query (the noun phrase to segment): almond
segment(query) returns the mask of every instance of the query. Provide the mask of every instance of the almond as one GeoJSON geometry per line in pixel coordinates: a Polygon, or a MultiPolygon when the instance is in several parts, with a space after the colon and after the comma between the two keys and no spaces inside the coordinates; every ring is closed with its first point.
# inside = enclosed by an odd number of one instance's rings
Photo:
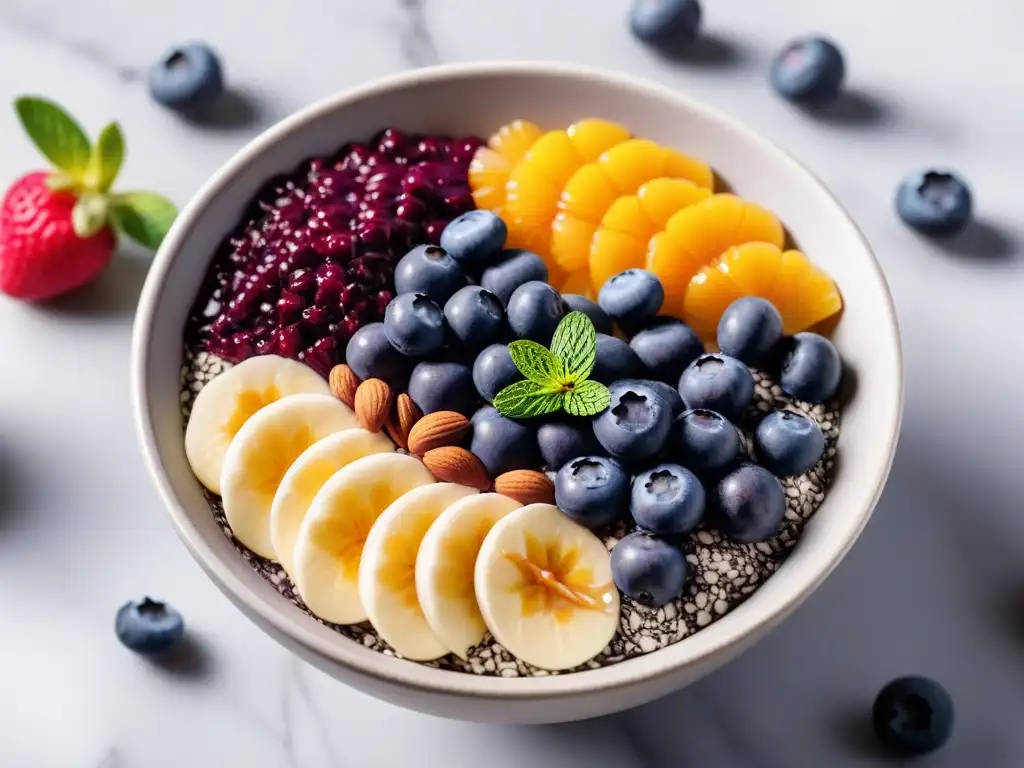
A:
{"type": "Polygon", "coordinates": [[[354,403],[355,414],[360,424],[369,431],[378,432],[382,429],[389,416],[394,398],[391,388],[382,380],[373,378],[362,382],[358,387],[355,394],[354,403]]]}
{"type": "Polygon", "coordinates": [[[495,481],[495,492],[507,496],[525,505],[536,503],[554,504],[554,484],[544,473],[534,470],[513,470],[498,476],[495,481]]]}
{"type": "Polygon", "coordinates": [[[421,456],[434,449],[442,447],[457,445],[468,432],[470,428],[470,422],[466,417],[459,413],[451,411],[436,411],[425,416],[414,424],[408,436],[408,450],[414,455],[421,456]]]}
{"type": "Polygon", "coordinates": [[[408,442],[410,433],[413,427],[422,417],[422,413],[408,394],[402,393],[397,397],[386,427],[388,433],[394,442],[404,449],[408,449],[408,442]]]}
{"type": "Polygon", "coordinates": [[[439,480],[463,485],[481,490],[487,490],[490,486],[490,481],[485,468],[480,460],[476,455],[465,449],[457,446],[444,446],[427,451],[422,458],[424,464],[431,473],[439,480]]]}
{"type": "Polygon", "coordinates": [[[348,365],[340,364],[333,367],[329,375],[329,385],[332,393],[350,408],[355,408],[355,395],[361,381],[348,365]]]}

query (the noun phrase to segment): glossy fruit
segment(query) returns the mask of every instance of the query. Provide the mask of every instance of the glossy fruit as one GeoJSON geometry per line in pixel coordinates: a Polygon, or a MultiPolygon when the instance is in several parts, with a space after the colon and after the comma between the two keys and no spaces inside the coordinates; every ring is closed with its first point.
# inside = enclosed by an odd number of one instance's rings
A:
{"type": "Polygon", "coordinates": [[[905,224],[927,235],[944,236],[954,235],[962,231],[971,221],[973,205],[970,188],[957,173],[947,170],[929,170],[910,174],[899,185],[895,200],[896,212],[905,224]]]}
{"type": "Polygon", "coordinates": [[[505,417],[492,407],[486,406],[476,411],[472,419],[473,432],[469,450],[479,458],[492,478],[509,471],[517,469],[535,469],[540,463],[534,431],[528,424],[505,417]]]}
{"type": "Polygon", "coordinates": [[[346,354],[346,362],[360,379],[378,378],[383,380],[396,392],[405,391],[413,363],[390,344],[383,323],[372,323],[361,328],[354,334],[347,347],[346,354]]]}
{"type": "Polygon", "coordinates": [[[954,706],[951,696],[943,686],[934,680],[919,676],[905,676],[891,681],[877,694],[872,711],[872,721],[877,738],[888,748],[906,755],[923,755],[934,751],[944,746],[951,736],[954,723],[954,706]]]}
{"type": "Polygon", "coordinates": [[[780,478],[802,474],[814,467],[821,458],[825,449],[825,440],[819,425],[805,414],[792,411],[779,411],[768,414],[758,425],[754,435],[754,449],[759,462],[780,478]]]}
{"type": "Polygon", "coordinates": [[[719,481],[712,495],[712,501],[721,531],[734,540],[743,543],[750,543],[767,540],[776,534],[785,514],[786,504],[785,493],[779,481],[769,470],[755,464],[744,464],[728,474],[719,481]]]}
{"type": "Polygon", "coordinates": [[[703,268],[691,280],[683,305],[683,317],[703,338],[714,339],[722,315],[731,304],[742,297],[757,296],[768,300],[781,315],[784,334],[793,334],[807,329],[833,316],[842,310],[843,303],[837,287],[829,276],[809,262],[805,255],[795,250],[782,251],[773,245],[761,243],[751,243],[728,250],[713,264],[703,268]]]}
{"type": "MultiPolygon", "coordinates": [[[[776,217],[764,208],[730,194],[717,194],[680,210],[669,219],[663,231],[655,235],[649,243],[645,266],[661,279],[665,292],[665,312],[676,316],[683,311],[683,300],[692,277],[703,267],[712,263],[731,247],[750,242],[766,242],[781,248],[785,239],[783,227],[776,217]]],[[[683,319],[690,322],[684,313],[683,319]]]]}
{"type": "Polygon", "coordinates": [[[611,334],[613,330],[612,320],[604,310],[594,301],[586,296],[568,293],[563,293],[562,297],[569,311],[581,311],[589,317],[598,333],[605,334],[611,334]]]}
{"type": "Polygon", "coordinates": [[[693,530],[703,517],[706,501],[704,488],[699,479],[689,469],[673,464],[661,464],[636,476],[632,482],[630,508],[634,520],[643,530],[662,535],[683,535],[693,530]]]}
{"type": "Polygon", "coordinates": [[[506,186],[510,172],[515,167],[530,148],[544,133],[538,126],[523,120],[516,120],[503,126],[488,139],[487,146],[481,147],[477,150],[469,167],[468,177],[474,201],[479,209],[488,209],[500,215],[506,201],[506,186]]]}
{"type": "Polygon", "coordinates": [[[837,393],[842,376],[842,361],[836,348],[829,340],[817,334],[804,331],[786,339],[781,344],[782,351],[780,381],[783,391],[792,396],[810,403],[822,403],[834,397],[837,393]]]}
{"type": "Polygon", "coordinates": [[[625,462],[637,462],[652,457],[662,449],[668,437],[673,422],[670,408],[653,388],[640,384],[624,385],[617,383],[610,386],[611,399],[609,407],[594,419],[593,428],[596,439],[612,457],[625,462]]]}
{"type": "Polygon", "coordinates": [[[440,239],[440,244],[463,268],[466,272],[475,273],[484,268],[494,259],[504,246],[507,238],[507,227],[502,219],[492,211],[478,209],[464,213],[450,222],[443,230],[440,239]]]}
{"type": "Polygon", "coordinates": [[[700,3],[696,0],[634,0],[629,13],[630,30],[639,40],[661,49],[671,52],[677,52],[684,49],[696,39],[702,15],[700,3]]]}
{"type": "Polygon", "coordinates": [[[618,462],[603,456],[587,456],[573,459],[565,464],[558,470],[555,480],[555,498],[557,507],[567,516],[585,526],[596,528],[624,518],[628,511],[629,499],[629,477],[618,462]]]}
{"type": "Polygon", "coordinates": [[[781,316],[771,302],[760,297],[745,297],[736,300],[729,305],[723,313],[717,327],[717,343],[720,351],[735,358],[748,365],[755,365],[766,358],[782,338],[783,325],[781,316]]]}
{"type": "Polygon", "coordinates": [[[684,408],[682,399],[677,389],[673,386],[661,381],[650,379],[632,379],[628,378],[618,380],[614,382],[619,387],[644,386],[653,389],[668,407],[674,419],[683,412],[684,408]]]}
{"type": "Polygon", "coordinates": [[[507,332],[505,313],[499,298],[489,291],[480,286],[469,285],[462,288],[453,295],[444,305],[444,315],[454,341],[460,352],[473,353],[501,339],[507,332]]]}
{"type": "Polygon", "coordinates": [[[537,428],[537,443],[545,466],[550,470],[556,472],[571,459],[600,453],[601,449],[594,435],[589,419],[567,419],[563,421],[550,421],[537,428]]]}
{"type": "Polygon", "coordinates": [[[512,294],[519,286],[532,281],[547,282],[549,273],[542,259],[532,252],[520,249],[508,249],[496,255],[493,261],[480,275],[480,285],[493,293],[500,299],[502,306],[507,306],[512,294]]]}
{"type": "Polygon", "coordinates": [[[832,41],[820,37],[809,37],[794,41],[781,50],[772,61],[770,72],[770,84],[781,96],[792,101],[815,105],[825,105],[835,100],[840,93],[845,74],[845,63],[841,52],[832,41]]]}
{"type": "Polygon", "coordinates": [[[513,332],[517,338],[531,340],[546,346],[550,344],[556,327],[567,312],[567,308],[560,294],[551,285],[538,281],[530,281],[516,288],[509,300],[507,307],[507,318],[513,332]]]}
{"type": "Polygon", "coordinates": [[[703,476],[714,476],[724,470],[738,458],[741,448],[741,439],[739,431],[732,423],[719,413],[705,409],[696,409],[685,412],[679,421],[679,438],[676,448],[676,457],[680,464],[703,476]]]}
{"type": "Polygon", "coordinates": [[[115,632],[119,641],[126,647],[135,652],[146,654],[158,654],[168,650],[181,641],[184,635],[184,622],[180,613],[169,605],[146,597],[141,600],[129,601],[120,607],[115,618],[115,632]]]}
{"type": "Polygon", "coordinates": [[[738,360],[722,354],[706,354],[697,358],[682,374],[678,389],[687,408],[712,410],[730,419],[737,418],[752,400],[754,389],[754,380],[748,368],[738,360]]]}
{"type": "Polygon", "coordinates": [[[614,336],[598,333],[597,338],[595,363],[589,378],[608,385],[620,380],[635,377],[641,370],[642,366],[636,354],[626,342],[614,336]]]}
{"type": "Polygon", "coordinates": [[[497,343],[489,346],[476,357],[472,370],[473,381],[480,396],[490,404],[498,392],[511,384],[524,378],[513,362],[507,344],[497,343]]]}
{"type": "Polygon", "coordinates": [[[626,536],[615,545],[611,553],[611,565],[613,578],[620,591],[645,607],[655,608],[665,605],[681,595],[687,579],[688,571],[685,556],[678,548],[645,532],[637,531],[626,536]]]}
{"type": "Polygon", "coordinates": [[[467,366],[456,362],[423,361],[416,365],[410,377],[407,392],[416,405],[424,415],[438,411],[455,411],[468,417],[475,409],[479,401],[473,382],[471,369],[467,366]]]}
{"type": "Polygon", "coordinates": [[[437,351],[444,344],[446,330],[445,315],[439,306],[425,294],[417,293],[404,293],[396,297],[388,304],[383,322],[385,334],[393,347],[403,354],[410,357],[422,357],[437,351]]]}
{"type": "Polygon", "coordinates": [[[147,82],[150,94],[155,101],[173,110],[190,111],[207,107],[220,98],[224,89],[222,69],[219,58],[209,45],[197,41],[173,47],[151,66],[148,72],[147,82]]]}
{"type": "Polygon", "coordinates": [[[613,276],[602,287],[598,295],[598,302],[602,309],[627,333],[634,333],[647,325],[657,314],[661,308],[664,300],[664,290],[658,277],[651,272],[641,269],[630,269],[613,276]]]}
{"type": "Polygon", "coordinates": [[[704,353],[704,345],[694,331],[681,321],[671,318],[657,319],[630,339],[630,346],[636,353],[649,377],[676,386],[685,368],[699,356],[704,353]]]}
{"type": "Polygon", "coordinates": [[[419,245],[412,249],[397,263],[394,277],[395,287],[399,294],[410,293],[419,293],[424,294],[442,306],[466,281],[461,267],[454,257],[443,248],[435,245],[419,245]]]}

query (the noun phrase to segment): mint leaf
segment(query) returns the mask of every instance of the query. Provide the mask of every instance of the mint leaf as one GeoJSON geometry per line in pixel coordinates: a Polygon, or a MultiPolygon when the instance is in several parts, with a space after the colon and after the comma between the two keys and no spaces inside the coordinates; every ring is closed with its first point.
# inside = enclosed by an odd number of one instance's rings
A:
{"type": "Polygon", "coordinates": [[[92,152],[85,174],[85,186],[102,193],[109,190],[120,170],[124,157],[124,141],[122,133],[118,124],[114,122],[104,127],[97,139],[96,145],[92,152]]]}
{"type": "Polygon", "coordinates": [[[511,418],[523,418],[539,416],[559,410],[562,406],[562,394],[560,390],[544,386],[533,381],[521,381],[508,386],[503,389],[498,393],[493,402],[494,407],[502,414],[511,418]]]}
{"type": "Polygon", "coordinates": [[[564,409],[570,414],[576,416],[593,416],[605,410],[610,405],[610,393],[607,387],[597,381],[586,380],[576,384],[573,388],[562,395],[564,409]]]}
{"type": "Polygon", "coordinates": [[[528,380],[549,388],[560,388],[565,378],[565,372],[562,361],[541,344],[527,340],[519,340],[509,343],[509,352],[514,363],[519,370],[528,380]]]}
{"type": "Polygon", "coordinates": [[[596,355],[596,330],[590,318],[584,312],[574,311],[566,315],[560,322],[555,331],[550,352],[562,360],[567,378],[575,382],[581,382],[589,376],[595,363],[596,355]]]}
{"type": "Polygon", "coordinates": [[[72,223],[75,234],[81,238],[86,238],[96,234],[106,226],[109,214],[108,200],[104,196],[94,193],[84,193],[77,201],[72,211],[72,223]]]}
{"type": "Polygon", "coordinates": [[[156,193],[136,191],[115,195],[112,199],[112,209],[115,225],[133,240],[151,249],[157,249],[178,213],[173,204],[164,197],[156,193]]]}
{"type": "Polygon", "coordinates": [[[18,98],[15,102],[15,109],[25,130],[39,151],[58,168],[75,176],[81,176],[85,171],[88,164],[91,152],[89,140],[80,125],[57,104],[39,97],[30,96],[18,98]]]}

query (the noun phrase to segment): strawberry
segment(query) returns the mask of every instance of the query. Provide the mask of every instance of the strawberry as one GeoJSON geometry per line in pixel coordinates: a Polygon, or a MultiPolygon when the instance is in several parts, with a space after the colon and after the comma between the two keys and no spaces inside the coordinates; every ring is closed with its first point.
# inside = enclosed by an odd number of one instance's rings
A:
{"type": "Polygon", "coordinates": [[[39,150],[55,165],[55,171],[33,171],[14,182],[0,202],[0,292],[22,300],[39,301],[58,296],[90,282],[106,268],[117,245],[116,233],[123,234],[145,246],[157,249],[176,214],[173,204],[158,194],[139,191],[116,193],[110,191],[124,158],[124,142],[117,122],[104,127],[93,147],[79,125],[58,105],[37,97],[22,97],[14,105],[24,127],[39,150]]]}

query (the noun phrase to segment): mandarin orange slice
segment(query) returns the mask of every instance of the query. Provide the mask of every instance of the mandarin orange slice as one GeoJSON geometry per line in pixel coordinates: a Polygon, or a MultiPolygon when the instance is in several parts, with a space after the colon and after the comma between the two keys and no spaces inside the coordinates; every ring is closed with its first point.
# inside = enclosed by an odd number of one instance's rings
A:
{"type": "Polygon", "coordinates": [[[478,149],[469,167],[468,178],[474,201],[478,208],[488,209],[500,214],[506,198],[506,186],[510,172],[543,133],[542,129],[532,123],[522,120],[516,120],[501,127],[488,140],[487,145],[478,149]]]}
{"type": "Polygon", "coordinates": [[[774,244],[753,242],[730,248],[712,264],[701,268],[691,280],[683,302],[682,318],[703,338],[714,339],[721,314],[734,300],[746,296],[759,296],[772,302],[782,316],[784,333],[790,335],[808,329],[842,311],[843,302],[835,283],[826,273],[811,263],[802,252],[795,250],[783,251],[774,244]]]}

